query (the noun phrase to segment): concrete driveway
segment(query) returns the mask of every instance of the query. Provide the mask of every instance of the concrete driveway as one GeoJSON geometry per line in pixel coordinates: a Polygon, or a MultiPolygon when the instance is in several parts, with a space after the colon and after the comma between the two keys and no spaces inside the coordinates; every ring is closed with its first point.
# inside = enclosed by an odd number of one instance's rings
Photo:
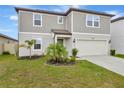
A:
{"type": "Polygon", "coordinates": [[[78,59],[82,59],[80,60],[85,59],[95,64],[105,68],[109,70],[124,76],[124,59],[119,58],[110,56],[101,55],[99,56],[85,56],[78,59]]]}

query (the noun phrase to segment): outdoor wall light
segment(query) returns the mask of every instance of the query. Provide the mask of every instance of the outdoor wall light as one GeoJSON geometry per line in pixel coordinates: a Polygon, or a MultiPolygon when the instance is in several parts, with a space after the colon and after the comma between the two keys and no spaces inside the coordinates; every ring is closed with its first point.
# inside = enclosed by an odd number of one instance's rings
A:
{"type": "Polygon", "coordinates": [[[109,43],[110,45],[111,41],[110,39],[108,43],[109,43]]]}
{"type": "Polygon", "coordinates": [[[91,39],[95,39],[93,36],[91,39]]]}
{"type": "Polygon", "coordinates": [[[77,42],[75,41],[77,40],[73,39],[73,43],[77,42]]]}

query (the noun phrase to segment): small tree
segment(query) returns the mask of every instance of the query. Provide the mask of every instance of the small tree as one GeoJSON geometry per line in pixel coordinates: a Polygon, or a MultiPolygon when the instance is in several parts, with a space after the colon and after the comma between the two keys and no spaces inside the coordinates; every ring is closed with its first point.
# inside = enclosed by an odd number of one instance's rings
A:
{"type": "Polygon", "coordinates": [[[25,48],[29,49],[29,56],[30,54],[29,58],[31,59],[31,50],[32,46],[36,43],[36,40],[32,39],[33,40],[26,40],[25,42],[26,44],[19,45],[19,47],[27,47],[25,48]]]}

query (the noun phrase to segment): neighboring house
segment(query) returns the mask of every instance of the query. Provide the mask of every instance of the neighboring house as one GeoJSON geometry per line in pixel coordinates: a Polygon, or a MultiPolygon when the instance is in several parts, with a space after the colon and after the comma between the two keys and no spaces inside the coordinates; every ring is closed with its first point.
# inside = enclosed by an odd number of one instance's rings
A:
{"type": "Polygon", "coordinates": [[[116,53],[120,54],[124,54],[124,17],[120,17],[116,19],[113,19],[111,22],[111,48],[116,50],[116,53]]]}
{"type": "MultiPolygon", "coordinates": [[[[46,48],[50,45],[49,44],[58,42],[63,44],[67,49],[69,53],[69,55],[71,55],[71,51],[73,48],[77,48],[79,51],[78,56],[95,55],[107,55],[109,54],[110,38],[110,20],[113,15],[104,13],[102,12],[98,12],[87,10],[83,10],[71,8],[65,13],[52,12],[44,10],[37,10],[22,8],[15,8],[18,14],[19,26],[19,44],[24,44],[26,39],[27,40],[36,39],[36,43],[32,48],[32,55],[41,55],[46,52],[46,48]]],[[[28,56],[30,51],[25,48],[20,48],[19,51],[19,56],[28,56]]]]}
{"type": "Polygon", "coordinates": [[[15,54],[14,49],[15,49],[14,46],[16,46],[18,44],[18,40],[14,39],[10,37],[0,33],[0,53],[1,55],[4,51],[9,52],[12,54],[15,54]]]}

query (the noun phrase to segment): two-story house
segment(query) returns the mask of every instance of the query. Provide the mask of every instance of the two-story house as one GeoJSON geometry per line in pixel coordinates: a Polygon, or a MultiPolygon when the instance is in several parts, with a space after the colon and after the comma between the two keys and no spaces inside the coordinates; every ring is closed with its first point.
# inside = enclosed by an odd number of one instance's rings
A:
{"type": "MultiPolygon", "coordinates": [[[[80,56],[93,55],[108,55],[109,51],[110,43],[110,20],[113,15],[104,13],[103,12],[99,12],[87,10],[83,10],[72,8],[70,8],[67,12],[63,13],[54,12],[43,10],[37,10],[22,8],[16,8],[18,7],[15,8],[18,14],[18,23],[19,29],[18,27],[19,33],[19,44],[24,44],[26,39],[27,40],[35,39],[36,43],[32,48],[32,55],[41,55],[46,52],[46,48],[50,45],[49,44],[58,42],[64,45],[67,49],[69,53],[69,55],[71,55],[71,51],[73,48],[77,48],[79,52],[78,54],[79,58],[80,56]]],[[[25,48],[20,48],[19,51],[19,56],[27,56],[29,55],[29,51],[25,48]]]]}

